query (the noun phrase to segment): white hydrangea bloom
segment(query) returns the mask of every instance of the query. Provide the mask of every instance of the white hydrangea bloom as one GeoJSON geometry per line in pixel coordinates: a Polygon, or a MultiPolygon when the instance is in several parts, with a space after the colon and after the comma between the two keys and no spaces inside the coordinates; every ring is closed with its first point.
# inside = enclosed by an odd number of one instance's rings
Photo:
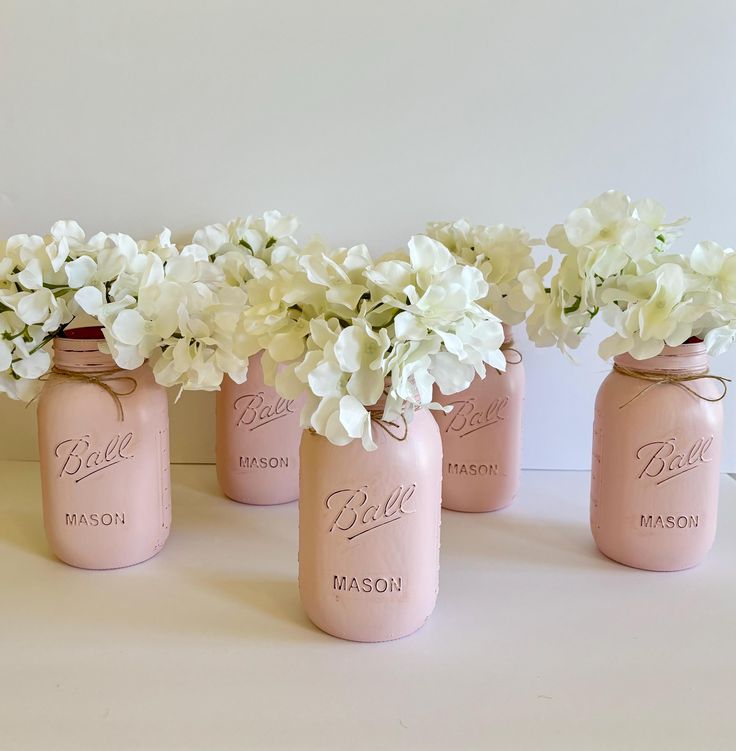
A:
{"type": "MultiPolygon", "coordinates": [[[[99,233],[88,238],[76,222],[64,221],[56,222],[47,236],[15,235],[0,247],[0,389],[14,398],[30,400],[38,393],[41,377],[51,368],[51,341],[82,312],[92,315],[102,326],[107,348],[120,368],[133,369],[150,359],[158,382],[193,389],[217,389],[224,372],[239,380],[245,377],[244,361],[231,351],[239,315],[247,297],[241,289],[224,284],[225,270],[203,248],[193,245],[179,252],[168,229],[150,240],[138,242],[128,235],[99,233]]],[[[274,212],[233,233],[256,242],[257,230],[272,230],[280,236],[290,223],[274,212]]],[[[279,242],[265,238],[263,252],[273,253],[279,242]]]]}
{"type": "Polygon", "coordinates": [[[364,245],[332,250],[320,243],[311,243],[295,258],[272,267],[267,274],[246,284],[251,305],[243,319],[246,331],[264,333],[270,328],[285,338],[278,351],[264,343],[275,364],[270,373],[277,389],[288,399],[307,394],[301,423],[339,446],[359,438],[367,450],[374,450],[373,425],[376,418],[396,424],[403,419],[410,420],[415,408],[438,406],[432,402],[435,383],[443,393],[454,393],[467,387],[477,373],[484,377],[486,364],[505,369],[505,360],[500,350],[504,335],[499,320],[479,304],[489,292],[481,270],[458,262],[446,246],[427,236],[414,236],[405,250],[373,261],[364,245]]]}
{"type": "Polygon", "coordinates": [[[440,242],[450,250],[460,262],[478,268],[488,284],[488,293],[479,303],[509,325],[522,322],[532,302],[523,294],[520,276],[524,271],[533,269],[535,264],[532,255],[532,246],[541,244],[541,240],[531,239],[526,231],[500,224],[493,226],[473,225],[463,218],[451,223],[436,222],[428,224],[427,234],[440,242]]]}
{"type": "MultiPolygon", "coordinates": [[[[259,343],[243,329],[242,318],[249,305],[247,281],[269,275],[272,263],[298,256],[298,247],[291,235],[297,226],[296,220],[271,210],[262,216],[234,220],[227,224],[210,225],[195,232],[191,243],[180,250],[168,251],[168,234],[138,246],[144,252],[121,269],[104,297],[97,288],[88,286],[77,292],[77,302],[102,322],[109,351],[120,366],[128,369],[137,367],[147,360],[151,361],[156,381],[165,386],[177,386],[184,390],[217,390],[225,374],[238,383],[245,381],[249,356],[262,349],[259,343]]],[[[274,330],[272,346],[277,347],[280,339],[274,330]]]]}
{"type": "MultiPolygon", "coordinates": [[[[108,235],[99,233],[89,238],[75,221],[57,221],[47,236],[16,234],[0,246],[0,389],[14,399],[29,400],[36,396],[40,388],[39,380],[51,367],[51,342],[83,309],[102,305],[112,282],[116,282],[120,275],[136,273],[145,255],[132,238],[125,235],[108,235]],[[76,299],[79,294],[86,304],[76,299]]],[[[163,258],[176,251],[168,240],[168,234],[164,233],[158,246],[163,258]]]]}
{"type": "Polygon", "coordinates": [[[546,286],[544,281],[552,269],[551,259],[534,271],[524,271],[520,276],[525,295],[534,302],[526,324],[530,338],[540,346],[558,345],[564,352],[578,346],[593,317],[600,314],[613,333],[600,344],[599,353],[604,359],[627,352],[637,359],[646,359],[658,355],[665,346],[677,346],[691,339],[704,340],[710,354],[720,354],[736,340],[736,253],[713,242],[699,243],[689,256],[667,252],[671,244],[679,235],[684,219],[667,225],[664,207],[651,199],[634,202],[620,191],[608,191],[570,214],[563,224],[553,227],[546,242],[563,255],[559,267],[546,286]]]}

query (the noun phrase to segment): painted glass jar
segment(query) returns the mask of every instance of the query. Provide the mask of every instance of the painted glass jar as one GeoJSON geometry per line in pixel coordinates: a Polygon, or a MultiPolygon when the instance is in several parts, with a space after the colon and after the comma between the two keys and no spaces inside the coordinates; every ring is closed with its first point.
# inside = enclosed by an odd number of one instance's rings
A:
{"type": "Polygon", "coordinates": [[[693,566],[703,560],[713,543],[716,529],[723,422],[722,398],[725,384],[712,377],[704,377],[708,364],[704,343],[696,342],[666,348],[659,357],[638,361],[627,355],[616,356],[613,369],[601,386],[596,399],[593,444],[591,501],[591,528],[596,543],[603,554],[616,561],[637,568],[661,571],[679,570],[693,566]]]}
{"type": "Polygon", "coordinates": [[[357,440],[345,446],[336,446],[310,430],[303,433],[300,452],[301,470],[299,505],[299,586],[303,606],[312,622],[327,633],[349,640],[368,642],[393,640],[410,634],[422,626],[434,609],[438,590],[442,447],[438,427],[429,410],[419,410],[408,425],[379,425],[373,431],[378,448],[368,453],[357,440]]]}
{"type": "Polygon", "coordinates": [[[260,505],[279,504],[296,500],[299,490],[299,443],[302,431],[299,420],[301,401],[286,400],[271,387],[264,384],[260,353],[250,357],[247,380],[240,385],[225,377],[216,398],[216,416],[217,430],[216,457],[218,482],[225,495],[237,502],[260,505]]]}
{"type": "Polygon", "coordinates": [[[103,336],[98,328],[71,329],[53,341],[54,367],[44,386],[38,404],[39,444],[45,530],[52,550],[63,562],[86,569],[110,569],[132,565],[153,557],[163,546],[169,534],[171,516],[169,469],[168,401],[165,389],[157,384],[147,364],[133,371],[119,370],[109,355],[100,352],[98,346],[103,336]]]}
{"type": "Polygon", "coordinates": [[[467,390],[446,397],[435,387],[434,400],[444,405],[453,407],[452,412],[433,411],[441,432],[443,447],[443,508],[466,512],[485,512],[498,510],[510,504],[518,492],[520,480],[522,420],[525,374],[520,354],[512,348],[511,329],[504,324],[505,341],[504,350],[508,368],[503,373],[487,365],[485,379],[476,377],[467,390]]]}

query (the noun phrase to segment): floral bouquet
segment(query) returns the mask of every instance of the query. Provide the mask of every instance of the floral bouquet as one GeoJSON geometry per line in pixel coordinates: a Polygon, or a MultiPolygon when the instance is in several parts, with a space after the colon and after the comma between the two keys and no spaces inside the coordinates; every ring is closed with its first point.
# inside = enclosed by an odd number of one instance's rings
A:
{"type": "Polygon", "coordinates": [[[244,336],[263,342],[274,365],[269,374],[281,395],[292,400],[307,392],[301,424],[341,446],[359,437],[368,451],[377,448],[372,435],[372,421],[410,420],[414,409],[437,406],[432,399],[433,385],[448,394],[465,389],[477,373],[483,377],[486,363],[503,370],[506,361],[499,349],[504,339],[500,321],[479,304],[490,292],[481,270],[458,262],[444,245],[428,236],[415,236],[408,242],[408,249],[372,260],[365,245],[333,250],[318,242],[310,243],[298,254],[245,283],[250,306],[242,318],[244,336]],[[375,406],[385,398],[379,415],[375,406]]]}
{"type": "Polygon", "coordinates": [[[534,303],[527,325],[529,337],[539,346],[557,345],[564,351],[577,347],[594,317],[600,315],[614,332],[600,344],[599,354],[606,359],[625,352],[639,360],[655,357],[667,346],[677,346],[692,339],[704,340],[709,354],[722,354],[736,339],[736,253],[713,242],[703,242],[697,245],[689,256],[670,252],[670,248],[686,218],[666,224],[664,208],[652,198],[634,202],[622,192],[610,190],[571,212],[563,224],[554,226],[549,233],[546,244],[562,253],[562,261],[547,285],[544,280],[554,266],[551,258],[534,270],[524,270],[519,274],[524,293],[534,303]]]}
{"type": "Polygon", "coordinates": [[[104,327],[106,342],[117,364],[126,369],[138,367],[145,359],[151,359],[156,380],[165,387],[179,385],[182,390],[217,390],[225,374],[239,384],[247,377],[248,357],[256,351],[251,340],[237,334],[240,320],[249,303],[245,288],[246,281],[265,272],[272,263],[296,252],[297,245],[291,236],[297,226],[296,220],[273,211],[260,216],[233,220],[227,225],[217,224],[204,227],[195,233],[191,243],[166,259],[150,258],[143,274],[119,276],[106,298],[93,289],[82,289],[77,296],[85,311],[98,318],[104,327]]]}
{"type": "Polygon", "coordinates": [[[98,233],[89,238],[75,221],[58,221],[47,236],[13,235],[0,248],[0,390],[13,398],[30,401],[38,394],[43,376],[51,369],[51,342],[80,314],[90,315],[101,324],[106,347],[119,367],[131,370],[150,360],[156,381],[165,386],[179,385],[182,389],[217,390],[225,373],[239,383],[246,378],[248,357],[259,348],[252,338],[237,335],[239,321],[248,303],[244,283],[299,250],[291,235],[296,228],[296,221],[275,211],[222,225],[212,225],[195,232],[192,243],[180,250],[172,243],[169,229],[149,241],[138,242],[127,235],[98,233]]]}
{"type": "Polygon", "coordinates": [[[40,379],[51,369],[51,342],[82,312],[95,310],[104,303],[113,305],[125,296],[122,289],[141,284],[154,268],[160,266],[178,254],[167,229],[150,241],[137,242],[127,235],[98,233],[89,238],[75,221],[58,221],[47,236],[16,234],[0,246],[0,390],[16,400],[31,401],[42,386],[40,379]]]}

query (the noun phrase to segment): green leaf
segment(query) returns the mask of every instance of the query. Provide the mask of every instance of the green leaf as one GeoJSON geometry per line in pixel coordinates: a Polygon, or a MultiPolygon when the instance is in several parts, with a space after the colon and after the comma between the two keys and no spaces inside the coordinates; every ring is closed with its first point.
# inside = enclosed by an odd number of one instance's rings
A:
{"type": "Polygon", "coordinates": [[[570,306],[564,308],[564,313],[567,314],[573,313],[579,310],[581,302],[581,297],[576,295],[576,301],[570,306]]]}

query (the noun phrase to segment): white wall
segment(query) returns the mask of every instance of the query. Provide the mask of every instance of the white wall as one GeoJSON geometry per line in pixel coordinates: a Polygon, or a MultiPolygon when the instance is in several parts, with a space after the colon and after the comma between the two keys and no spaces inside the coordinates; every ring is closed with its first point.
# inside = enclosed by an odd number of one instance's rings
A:
{"type": "MultiPolygon", "coordinates": [[[[709,237],[731,245],[736,233],[736,88],[736,4],[731,0],[566,1],[425,2],[227,2],[223,0],[67,0],[63,2],[0,0],[0,235],[45,231],[55,218],[75,217],[87,228],[144,235],[168,224],[181,239],[199,225],[274,207],[300,215],[304,228],[340,245],[366,241],[376,253],[397,247],[429,219],[465,216],[476,222],[523,224],[540,235],[584,199],[612,186],[661,199],[675,215],[692,214],[686,242],[709,237]]],[[[594,392],[607,367],[594,357],[594,343],[584,349],[577,368],[551,350],[533,351],[522,341],[529,375],[525,454],[526,467],[588,468],[594,392]]],[[[175,460],[212,460],[211,395],[186,396],[174,411],[175,460]]],[[[3,398],[0,402],[0,457],[32,457],[35,452],[31,413],[3,398]]],[[[736,471],[736,392],[727,401],[728,441],[725,467],[736,471]]],[[[736,377],[736,354],[725,355],[714,366],[715,372],[736,377]]]]}

